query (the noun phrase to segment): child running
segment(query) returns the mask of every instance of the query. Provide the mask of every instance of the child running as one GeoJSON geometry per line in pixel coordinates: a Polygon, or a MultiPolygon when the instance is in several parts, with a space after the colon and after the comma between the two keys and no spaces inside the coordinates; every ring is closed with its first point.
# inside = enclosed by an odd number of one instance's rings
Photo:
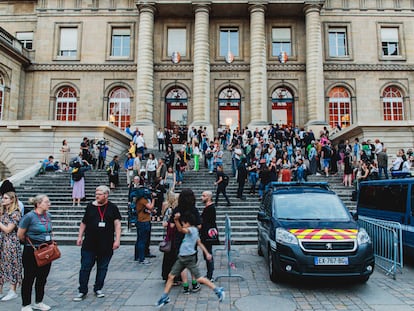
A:
{"type": "Polygon", "coordinates": [[[163,295],[161,296],[156,305],[159,308],[170,302],[170,299],[168,295],[173,284],[175,276],[178,276],[186,268],[194,275],[198,282],[206,285],[213,290],[221,303],[225,297],[225,293],[223,287],[216,287],[211,281],[206,278],[201,276],[197,265],[196,256],[197,251],[195,247],[196,243],[201,248],[208,260],[212,260],[212,255],[208,253],[208,252],[204,245],[200,241],[198,229],[194,225],[194,216],[191,214],[183,214],[182,218],[180,213],[176,213],[174,219],[175,224],[178,231],[185,234],[185,236],[180,247],[178,257],[172,268],[165,286],[163,295]],[[182,221],[180,223],[180,216],[182,221]]]}

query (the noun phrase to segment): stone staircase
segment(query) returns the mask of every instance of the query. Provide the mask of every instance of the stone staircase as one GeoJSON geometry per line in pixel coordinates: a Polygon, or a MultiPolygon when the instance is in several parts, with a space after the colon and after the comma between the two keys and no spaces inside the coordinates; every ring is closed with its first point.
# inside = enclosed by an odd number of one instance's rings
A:
{"type": "MultiPolygon", "coordinates": [[[[70,174],[66,172],[61,173],[49,173],[32,178],[16,188],[19,197],[27,208],[31,208],[27,202],[29,197],[42,193],[47,194],[52,202],[52,206],[50,211],[53,216],[54,233],[57,241],[62,244],[75,244],[79,225],[87,202],[82,202],[80,207],[73,207],[71,197],[70,174]]],[[[217,209],[217,220],[221,241],[224,242],[224,230],[225,216],[227,215],[231,218],[232,244],[257,244],[257,223],[256,218],[260,203],[257,196],[246,195],[245,201],[236,198],[237,184],[235,178],[230,177],[230,181],[227,191],[232,204],[230,207],[225,206],[225,199],[221,195],[217,209]]],[[[191,188],[195,193],[197,200],[197,206],[201,212],[203,208],[200,198],[202,191],[209,190],[215,194],[215,174],[210,175],[201,162],[201,170],[197,172],[190,170],[185,172],[183,185],[176,187],[178,193],[184,188],[191,188]]],[[[127,220],[127,195],[128,191],[125,174],[121,174],[119,187],[111,193],[109,199],[119,206],[122,216],[122,236],[121,240],[123,244],[134,244],[136,239],[136,232],[135,227],[128,231],[127,220]]],[[[332,189],[337,192],[346,205],[352,210],[356,204],[350,200],[352,189],[343,187],[340,177],[333,176],[328,178],[320,176],[310,176],[309,181],[328,181],[332,189]]],[[[87,201],[93,200],[96,185],[108,184],[108,178],[105,171],[86,171],[85,186],[87,201]]],[[[162,240],[164,231],[160,222],[153,222],[151,240],[152,244],[156,244],[162,240]]],[[[224,161],[225,172],[231,177],[231,161],[229,152],[225,152],[224,161]]],[[[157,156],[161,156],[155,152],[157,156]]]]}

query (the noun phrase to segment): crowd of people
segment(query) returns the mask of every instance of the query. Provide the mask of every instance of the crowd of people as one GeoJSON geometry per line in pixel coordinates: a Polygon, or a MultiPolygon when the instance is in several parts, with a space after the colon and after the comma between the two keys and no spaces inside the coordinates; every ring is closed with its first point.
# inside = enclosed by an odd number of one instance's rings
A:
{"type": "MultiPolygon", "coordinates": [[[[345,186],[357,186],[360,181],[410,175],[414,158],[412,149],[398,151],[394,160],[389,165],[386,147],[379,139],[360,142],[356,137],[352,143],[344,139],[333,145],[326,128],[316,135],[310,130],[306,131],[296,126],[280,126],[276,124],[262,129],[219,129],[216,136],[211,139],[204,127],[189,129],[187,137],[177,146],[172,144],[172,131],[167,129],[157,131],[158,152],[164,154],[158,158],[147,150],[143,132],[136,128],[135,132],[128,128],[131,138],[127,154],[121,159],[117,154],[107,165],[106,156],[109,149],[105,140],[91,142],[86,136],[80,144],[80,152],[74,159],[69,157],[70,148],[65,139],[62,143],[60,164],[51,156],[43,161],[42,171],[69,171],[71,175],[73,205],[78,205],[85,196],[85,172],[91,169],[106,170],[109,184],[98,186],[95,191],[95,200],[87,203],[79,229],[77,244],[81,249],[78,293],[73,300],[81,301],[87,298],[89,280],[92,268],[96,264],[96,275],[93,291],[97,298],[105,297],[103,290],[104,282],[113,253],[120,246],[121,230],[121,217],[118,207],[108,199],[110,192],[116,190],[120,183],[120,174],[125,174],[129,193],[128,198],[130,203],[135,202],[137,216],[136,225],[137,238],[134,250],[134,259],[141,265],[151,265],[151,224],[155,221],[161,222],[171,243],[169,251],[163,254],[161,278],[166,282],[164,291],[156,305],[161,306],[169,302],[168,294],[173,285],[181,284],[185,294],[200,291],[200,284],[204,284],[213,290],[221,302],[225,297],[224,289],[214,284],[214,268],[213,245],[218,243],[216,216],[216,208],[219,204],[220,194],[224,197],[227,207],[232,205],[226,190],[231,177],[237,185],[236,199],[244,200],[249,196],[257,196],[260,200],[272,181],[306,181],[309,175],[327,176],[340,175],[345,186]],[[200,199],[203,205],[201,214],[196,207],[197,199],[192,189],[181,187],[179,195],[176,188],[184,182],[185,172],[191,169],[195,171],[203,170],[212,176],[211,183],[215,185],[215,192],[208,190],[202,192],[200,199]],[[202,250],[206,266],[206,273],[203,277],[197,265],[197,246],[202,250]],[[130,196],[134,189],[147,187],[152,194],[150,198],[130,196]],[[226,166],[223,161],[224,153],[231,153],[231,165],[226,166]],[[212,239],[211,232],[216,230],[217,239],[212,239]]],[[[9,284],[10,290],[0,300],[8,300],[18,298],[16,288],[21,285],[22,311],[51,309],[43,302],[45,286],[51,265],[37,267],[32,248],[52,241],[52,219],[49,210],[51,203],[47,195],[39,195],[29,200],[34,209],[25,214],[23,204],[18,199],[13,186],[7,179],[1,186],[0,231],[0,294],[5,284],[9,284]],[[32,288],[35,283],[35,304],[31,300],[32,288]]]]}

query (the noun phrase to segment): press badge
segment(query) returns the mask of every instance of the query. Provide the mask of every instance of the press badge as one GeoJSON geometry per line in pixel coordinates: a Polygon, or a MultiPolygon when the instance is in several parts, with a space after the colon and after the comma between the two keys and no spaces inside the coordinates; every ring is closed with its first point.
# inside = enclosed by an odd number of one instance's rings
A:
{"type": "Polygon", "coordinates": [[[51,241],[51,236],[50,235],[46,235],[45,237],[45,241],[51,241]]]}
{"type": "Polygon", "coordinates": [[[106,223],[101,221],[101,222],[98,223],[98,227],[103,228],[105,228],[106,224],[106,223]]]}

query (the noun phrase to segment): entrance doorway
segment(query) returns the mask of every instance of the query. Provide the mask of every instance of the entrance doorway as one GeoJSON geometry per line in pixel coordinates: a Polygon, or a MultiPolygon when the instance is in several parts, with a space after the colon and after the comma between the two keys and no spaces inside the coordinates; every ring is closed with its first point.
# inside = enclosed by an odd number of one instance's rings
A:
{"type": "Polygon", "coordinates": [[[218,101],[219,106],[218,123],[219,128],[229,128],[233,130],[238,127],[240,130],[241,126],[241,119],[240,112],[241,96],[239,91],[229,85],[228,87],[220,91],[218,101]]]}
{"type": "Polygon", "coordinates": [[[294,98],[291,91],[284,87],[277,87],[272,94],[272,123],[282,125],[289,125],[293,124],[294,120],[294,98]]]}
{"type": "Polygon", "coordinates": [[[180,143],[187,138],[188,124],[187,126],[188,118],[188,112],[187,108],[188,102],[188,97],[186,92],[181,88],[177,87],[173,87],[168,91],[165,99],[166,107],[165,127],[173,131],[172,138],[172,143],[176,144],[180,143]]]}

